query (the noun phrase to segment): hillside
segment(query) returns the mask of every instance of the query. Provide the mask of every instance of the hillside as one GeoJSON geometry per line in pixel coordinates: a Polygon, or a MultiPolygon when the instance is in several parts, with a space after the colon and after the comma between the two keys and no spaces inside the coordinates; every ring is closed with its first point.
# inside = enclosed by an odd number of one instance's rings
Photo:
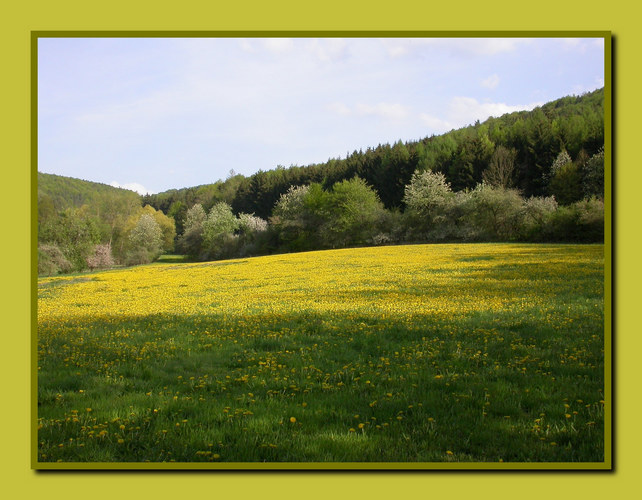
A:
{"type": "Polygon", "coordinates": [[[514,185],[526,197],[548,195],[545,178],[558,154],[566,150],[574,162],[583,163],[604,146],[604,88],[583,95],[563,97],[530,111],[515,112],[443,134],[413,141],[379,145],[353,152],[343,159],[330,159],[325,163],[302,166],[280,167],[267,171],[260,171],[249,177],[233,176],[224,181],[192,188],[185,188],[143,197],[144,202],[168,214],[173,203],[178,225],[182,223],[181,217],[189,206],[200,202],[206,210],[219,201],[230,203],[236,213],[247,212],[266,219],[270,216],[277,200],[293,185],[303,185],[318,181],[327,189],[337,182],[359,176],[373,188],[387,209],[397,208],[404,209],[403,199],[404,189],[416,170],[442,172],[455,191],[474,188],[482,179],[493,158],[493,154],[501,147],[516,151],[514,185]]]}
{"type": "Polygon", "coordinates": [[[70,208],[79,208],[85,205],[94,206],[106,198],[118,199],[132,203],[140,204],[140,195],[130,190],[115,187],[100,183],[63,176],[38,172],[38,200],[39,214],[45,216],[45,212],[50,211],[60,212],[70,208]]]}

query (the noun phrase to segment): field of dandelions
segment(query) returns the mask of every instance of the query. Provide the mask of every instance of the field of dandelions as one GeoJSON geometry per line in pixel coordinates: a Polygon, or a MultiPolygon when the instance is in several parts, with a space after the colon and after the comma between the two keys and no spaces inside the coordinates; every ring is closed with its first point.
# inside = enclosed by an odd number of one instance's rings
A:
{"type": "Polygon", "coordinates": [[[168,262],[123,269],[38,280],[37,321],[37,462],[278,462],[343,463],[366,462],[604,462],[605,453],[604,245],[447,244],[380,247],[301,253],[203,263],[168,262]]]}

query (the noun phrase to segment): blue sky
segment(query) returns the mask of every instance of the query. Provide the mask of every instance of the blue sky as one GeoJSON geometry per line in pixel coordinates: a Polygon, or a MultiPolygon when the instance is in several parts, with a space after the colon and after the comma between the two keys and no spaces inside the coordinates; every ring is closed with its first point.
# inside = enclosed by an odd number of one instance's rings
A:
{"type": "Polygon", "coordinates": [[[283,166],[318,163],[379,144],[420,139],[505,113],[532,108],[559,97],[591,91],[604,85],[604,44],[601,38],[289,38],[40,38],[38,44],[38,170],[152,193],[209,183],[228,177],[230,170],[246,175],[283,166]]]}

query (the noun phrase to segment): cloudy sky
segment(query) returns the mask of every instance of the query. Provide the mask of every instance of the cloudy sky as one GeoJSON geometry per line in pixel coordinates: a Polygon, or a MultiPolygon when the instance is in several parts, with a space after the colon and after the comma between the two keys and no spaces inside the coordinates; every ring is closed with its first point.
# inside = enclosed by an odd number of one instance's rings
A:
{"type": "Polygon", "coordinates": [[[600,38],[380,38],[245,38],[40,38],[38,45],[38,170],[152,193],[209,183],[228,177],[230,170],[246,175],[283,166],[318,163],[378,144],[415,140],[517,110],[531,109],[555,98],[591,91],[604,85],[604,43],[600,38]]]}

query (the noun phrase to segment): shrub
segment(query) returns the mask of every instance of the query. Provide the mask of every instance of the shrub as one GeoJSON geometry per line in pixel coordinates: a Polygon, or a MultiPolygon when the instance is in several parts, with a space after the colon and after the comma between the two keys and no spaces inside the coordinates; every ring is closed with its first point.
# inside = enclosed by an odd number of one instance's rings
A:
{"type": "Polygon", "coordinates": [[[603,242],[604,238],[604,209],[603,202],[595,198],[580,201],[567,206],[559,207],[548,219],[542,230],[543,239],[548,241],[563,242],[571,241],[576,242],[603,242]]]}
{"type": "Polygon", "coordinates": [[[470,199],[471,207],[466,216],[468,222],[475,230],[477,238],[487,240],[513,240],[517,237],[522,215],[522,198],[516,190],[497,187],[493,187],[485,183],[481,183],[471,192],[470,199]]]}
{"type": "Polygon", "coordinates": [[[126,257],[126,262],[132,264],[140,264],[150,262],[154,260],[160,255],[163,242],[163,234],[161,228],[152,215],[146,213],[141,215],[136,225],[132,230],[129,236],[129,248],[126,257]]]}
{"type": "Polygon", "coordinates": [[[547,223],[549,219],[559,208],[554,196],[548,197],[532,197],[524,201],[523,208],[523,214],[521,231],[521,238],[530,241],[536,241],[542,239],[542,229],[547,223]]]}
{"type": "Polygon", "coordinates": [[[95,246],[94,254],[87,258],[87,262],[88,266],[91,270],[98,269],[106,269],[114,266],[114,261],[111,250],[111,246],[108,244],[100,244],[95,246]]]}
{"type": "Polygon", "coordinates": [[[590,197],[594,196],[600,198],[604,198],[604,149],[602,148],[587,161],[582,170],[583,178],[583,189],[585,197],[590,197]]]}
{"type": "Polygon", "coordinates": [[[38,274],[41,275],[50,276],[62,273],[67,273],[73,271],[73,265],[67,260],[59,247],[54,244],[40,244],[38,247],[38,274]]]}

